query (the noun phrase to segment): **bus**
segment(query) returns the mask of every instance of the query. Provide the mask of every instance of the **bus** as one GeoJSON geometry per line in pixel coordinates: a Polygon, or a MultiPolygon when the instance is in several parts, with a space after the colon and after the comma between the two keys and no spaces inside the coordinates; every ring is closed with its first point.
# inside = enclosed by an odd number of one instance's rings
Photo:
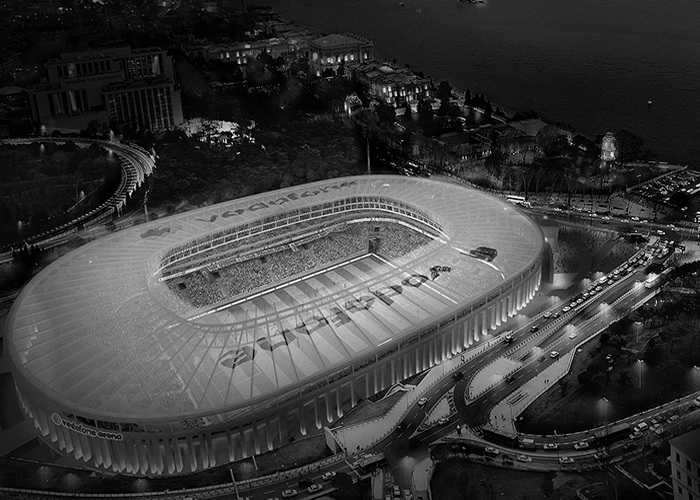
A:
{"type": "Polygon", "coordinates": [[[526,201],[525,197],[521,196],[513,195],[508,195],[506,198],[507,201],[516,205],[519,205],[528,208],[532,208],[531,203],[527,201],[526,201]]]}

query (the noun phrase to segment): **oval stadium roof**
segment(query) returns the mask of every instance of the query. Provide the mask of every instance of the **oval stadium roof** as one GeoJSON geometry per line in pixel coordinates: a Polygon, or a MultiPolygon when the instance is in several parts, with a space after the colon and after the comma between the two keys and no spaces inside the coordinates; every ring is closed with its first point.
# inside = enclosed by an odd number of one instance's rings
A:
{"type": "MultiPolygon", "coordinates": [[[[50,400],[76,413],[106,419],[151,421],[221,414],[308,383],[364,357],[383,346],[425,328],[437,319],[483,296],[533,264],[543,251],[543,236],[536,224],[508,202],[457,184],[418,178],[380,175],[332,179],[243,198],[179,214],[112,233],[76,249],[49,265],[25,286],[9,314],[7,336],[13,371],[50,400]],[[300,296],[304,286],[276,291],[196,319],[177,311],[178,300],[159,279],[156,270],[168,251],[214,232],[292,210],[359,196],[379,196],[404,202],[424,212],[443,227],[442,239],[430,242],[430,250],[397,263],[376,261],[383,270],[381,276],[348,281],[348,288],[329,294],[300,296]],[[452,272],[437,280],[405,285],[403,295],[376,301],[378,288],[401,284],[410,274],[425,273],[433,265],[450,266],[452,272]],[[469,250],[482,246],[497,250],[497,256],[489,262],[468,257],[469,250]],[[270,345],[282,332],[291,332],[282,346],[270,345]],[[367,307],[351,309],[364,300],[367,307]]],[[[354,270],[360,277],[363,268],[359,262],[354,270]]]]}

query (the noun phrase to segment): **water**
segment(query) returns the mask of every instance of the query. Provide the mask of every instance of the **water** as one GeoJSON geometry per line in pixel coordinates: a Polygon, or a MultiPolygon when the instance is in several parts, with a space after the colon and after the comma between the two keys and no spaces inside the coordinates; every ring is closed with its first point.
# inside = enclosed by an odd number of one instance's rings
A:
{"type": "Polygon", "coordinates": [[[270,5],[285,18],[326,32],[357,33],[372,39],[376,49],[382,57],[424,72],[436,81],[448,80],[456,87],[482,93],[499,105],[518,111],[533,109],[548,119],[572,124],[576,132],[591,136],[626,129],[639,136],[664,161],[689,163],[700,168],[700,65],[699,0],[527,0],[488,0],[483,4],[460,3],[456,0],[404,0],[404,7],[394,0],[257,0],[261,4],[270,5]],[[651,98],[654,103],[650,109],[646,102],[651,98]]]}

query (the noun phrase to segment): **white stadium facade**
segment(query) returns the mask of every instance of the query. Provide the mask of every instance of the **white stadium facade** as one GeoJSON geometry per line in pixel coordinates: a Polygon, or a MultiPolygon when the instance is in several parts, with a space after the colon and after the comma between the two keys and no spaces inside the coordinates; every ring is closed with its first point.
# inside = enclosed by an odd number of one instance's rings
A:
{"type": "Polygon", "coordinates": [[[45,268],[25,286],[10,312],[7,331],[12,370],[21,407],[43,440],[60,452],[110,472],[152,476],[190,473],[271,450],[334,424],[359,402],[472,347],[528,303],[540,287],[545,241],[540,228],[513,205],[479,191],[456,184],[420,178],[376,175],[331,179],[221,203],[122,230],[79,247],[45,268]],[[371,262],[380,267],[362,276],[360,260],[351,273],[342,263],[259,287],[243,295],[228,296],[208,307],[195,307],[172,290],[167,281],[203,270],[224,258],[234,263],[241,252],[259,257],[282,248],[292,248],[311,234],[324,236],[334,225],[358,223],[394,222],[424,235],[429,243],[395,261],[380,256],[371,262]]]}

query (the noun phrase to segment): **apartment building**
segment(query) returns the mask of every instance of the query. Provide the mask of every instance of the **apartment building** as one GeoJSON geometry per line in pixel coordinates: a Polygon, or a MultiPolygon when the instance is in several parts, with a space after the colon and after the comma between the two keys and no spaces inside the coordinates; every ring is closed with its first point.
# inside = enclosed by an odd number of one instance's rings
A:
{"type": "Polygon", "coordinates": [[[45,63],[48,76],[44,82],[27,88],[34,121],[45,127],[47,131],[76,132],[87,128],[87,124],[94,120],[105,124],[130,126],[137,130],[160,130],[174,127],[183,121],[179,90],[176,85],[172,59],[165,51],[159,48],[134,49],[124,46],[79,52],[63,53],[59,58],[50,60],[45,63]]]}
{"type": "Polygon", "coordinates": [[[671,477],[673,484],[673,488],[674,500],[696,500],[700,499],[700,429],[695,430],[669,440],[670,448],[671,477]]]}

